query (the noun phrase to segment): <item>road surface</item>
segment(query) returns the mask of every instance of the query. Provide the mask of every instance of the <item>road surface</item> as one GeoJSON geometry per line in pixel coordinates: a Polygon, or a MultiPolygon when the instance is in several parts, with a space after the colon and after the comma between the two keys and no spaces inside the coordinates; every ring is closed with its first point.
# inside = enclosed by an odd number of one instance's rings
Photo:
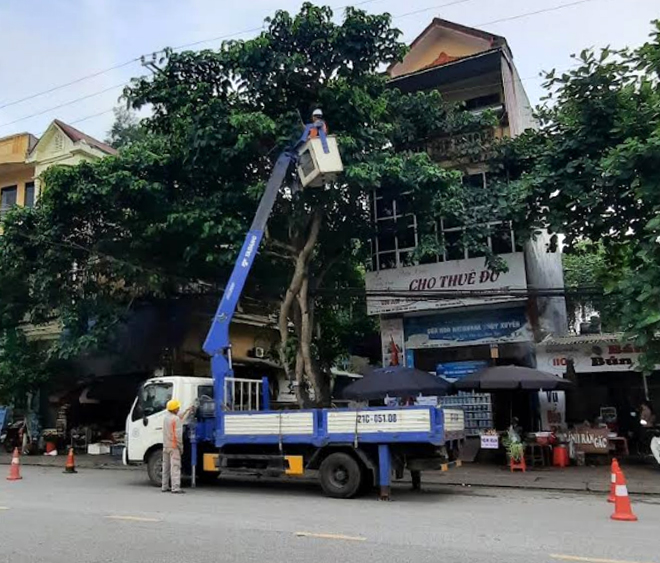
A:
{"type": "Polygon", "coordinates": [[[155,563],[238,562],[335,563],[342,562],[377,563],[499,562],[514,563],[555,562],[609,563],[613,562],[660,563],[660,497],[633,498],[633,506],[640,520],[636,523],[610,521],[611,507],[601,495],[552,493],[516,490],[437,487],[418,493],[394,487],[395,502],[385,503],[370,497],[349,501],[326,499],[316,487],[306,484],[225,482],[179,495],[164,494],[146,484],[142,472],[87,470],[74,475],[65,475],[55,468],[24,467],[22,482],[0,482],[0,562],[95,563],[126,562],[155,563]]]}

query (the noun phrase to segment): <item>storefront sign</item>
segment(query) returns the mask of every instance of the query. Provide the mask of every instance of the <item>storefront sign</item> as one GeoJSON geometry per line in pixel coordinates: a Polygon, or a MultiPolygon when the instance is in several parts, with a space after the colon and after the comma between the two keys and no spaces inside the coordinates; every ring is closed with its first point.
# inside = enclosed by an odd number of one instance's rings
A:
{"type": "Polygon", "coordinates": [[[636,371],[641,350],[630,344],[602,343],[581,344],[558,346],[554,345],[546,347],[540,345],[537,354],[537,361],[538,369],[559,375],[565,374],[569,361],[572,361],[576,373],[609,372],[617,372],[636,371]]]}
{"type": "Polygon", "coordinates": [[[381,335],[382,357],[383,366],[398,365],[406,365],[403,354],[404,344],[404,331],[402,318],[394,318],[392,319],[381,319],[381,335]]]}
{"type": "Polygon", "coordinates": [[[609,450],[609,441],[608,436],[610,432],[609,429],[577,428],[569,431],[567,434],[557,434],[558,438],[562,441],[567,441],[573,444],[576,450],[590,454],[607,454],[609,450]]]}
{"type": "Polygon", "coordinates": [[[524,310],[520,308],[474,311],[465,312],[458,314],[439,314],[404,318],[405,346],[411,349],[452,347],[456,346],[481,344],[532,341],[532,334],[524,310]]]}
{"type": "MultiPolygon", "coordinates": [[[[506,262],[509,271],[502,273],[494,273],[486,267],[484,257],[372,272],[366,273],[366,288],[368,292],[414,292],[454,291],[461,292],[477,290],[504,290],[508,288],[522,289],[526,288],[526,279],[523,253],[514,253],[499,256],[506,262]]],[[[368,314],[374,315],[449,308],[463,306],[512,301],[520,301],[520,298],[503,295],[474,298],[420,300],[403,297],[367,297],[368,314]]]]}
{"type": "Polygon", "coordinates": [[[499,449],[499,435],[481,435],[481,449],[499,449]]]}
{"type": "Polygon", "coordinates": [[[488,361],[462,361],[460,362],[451,362],[441,363],[436,366],[436,375],[438,375],[448,379],[459,379],[476,372],[480,371],[488,366],[488,361]]]}

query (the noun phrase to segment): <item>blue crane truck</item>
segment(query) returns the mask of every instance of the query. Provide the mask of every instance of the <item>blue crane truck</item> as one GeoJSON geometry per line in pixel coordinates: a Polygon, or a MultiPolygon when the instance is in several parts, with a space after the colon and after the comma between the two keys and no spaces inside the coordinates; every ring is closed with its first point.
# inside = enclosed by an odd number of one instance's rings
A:
{"type": "Polygon", "coordinates": [[[371,487],[378,486],[381,499],[389,499],[391,478],[410,470],[414,486],[419,486],[421,471],[441,471],[460,464],[459,455],[464,438],[463,411],[430,406],[343,408],[326,408],[295,410],[271,410],[267,378],[256,380],[235,377],[232,369],[229,327],[247,278],[258,250],[277,195],[290,177],[294,165],[302,187],[323,186],[341,172],[342,166],[335,137],[326,135],[322,121],[307,126],[299,142],[283,152],[277,160],[213,320],[203,348],[211,358],[212,379],[174,376],[152,378],[143,385],[127,420],[125,463],[146,463],[151,481],[160,486],[162,439],[162,418],[167,400],[175,396],[184,407],[197,403],[196,414],[188,424],[187,460],[194,487],[198,476],[220,475],[317,476],[326,495],[337,498],[350,498],[371,487]]]}

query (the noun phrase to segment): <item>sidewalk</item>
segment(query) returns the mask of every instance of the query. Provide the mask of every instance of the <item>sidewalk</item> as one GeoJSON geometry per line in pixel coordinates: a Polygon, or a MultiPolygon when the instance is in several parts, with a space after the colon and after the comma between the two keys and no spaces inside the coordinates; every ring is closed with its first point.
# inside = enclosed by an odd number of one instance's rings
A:
{"type": "MultiPolygon", "coordinates": [[[[86,469],[103,469],[130,470],[141,469],[137,466],[123,466],[121,457],[106,455],[94,455],[82,454],[75,456],[76,467],[86,469]]],[[[35,455],[25,456],[21,456],[20,461],[21,465],[28,466],[57,467],[64,468],[67,456],[66,453],[57,456],[35,455]]],[[[0,455],[0,465],[9,465],[13,455],[2,452],[0,455]]]]}
{"type": "MultiPolygon", "coordinates": [[[[459,468],[452,469],[444,473],[430,472],[422,474],[422,485],[440,485],[532,489],[543,490],[605,493],[609,491],[610,481],[610,467],[572,467],[564,469],[550,468],[531,469],[524,473],[511,473],[506,467],[486,464],[466,464],[459,468]]],[[[628,465],[623,462],[622,466],[627,480],[628,490],[633,494],[660,495],[660,467],[648,465],[628,465]]],[[[76,455],[76,466],[81,469],[134,470],[145,471],[142,466],[123,466],[121,458],[108,455],[76,455]]],[[[21,456],[21,464],[27,466],[65,467],[66,455],[57,456],[21,456]]],[[[0,465],[8,465],[11,461],[11,454],[0,453],[0,465]]],[[[399,482],[410,481],[409,475],[399,482]]]]}
{"type": "MultiPolygon", "coordinates": [[[[493,487],[607,493],[610,486],[610,467],[571,467],[563,469],[553,468],[540,468],[530,469],[525,473],[516,472],[512,473],[507,467],[483,464],[466,464],[461,467],[442,473],[434,473],[422,474],[422,484],[438,484],[468,486],[493,487]]],[[[629,465],[622,463],[629,492],[635,494],[660,495],[660,467],[648,465],[629,465]]]]}

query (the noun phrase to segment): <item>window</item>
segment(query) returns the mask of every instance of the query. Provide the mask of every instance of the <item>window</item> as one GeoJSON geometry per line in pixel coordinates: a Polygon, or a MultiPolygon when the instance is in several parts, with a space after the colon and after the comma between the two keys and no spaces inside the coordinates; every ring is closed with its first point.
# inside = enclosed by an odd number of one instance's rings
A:
{"type": "Polygon", "coordinates": [[[173,392],[173,385],[170,383],[153,383],[144,386],[140,389],[138,401],[133,412],[132,418],[134,421],[163,411],[166,409],[167,402],[172,398],[173,392]]]}
{"type": "Polygon", "coordinates": [[[391,193],[374,193],[372,203],[373,217],[377,233],[372,245],[372,267],[376,270],[390,269],[413,264],[412,254],[418,243],[416,217],[409,210],[411,206],[410,193],[406,192],[394,198],[391,193]]]}
{"type": "Polygon", "coordinates": [[[465,109],[470,110],[475,110],[495,106],[501,104],[500,93],[494,93],[473,98],[469,99],[465,102],[465,109]]]}
{"type": "Polygon", "coordinates": [[[197,390],[197,397],[201,399],[203,398],[207,398],[214,399],[214,389],[213,385],[200,385],[197,390]]]}
{"type": "MultiPolygon", "coordinates": [[[[445,261],[481,257],[485,256],[485,250],[466,249],[463,244],[463,236],[466,226],[456,217],[448,216],[438,220],[435,226],[435,239],[443,243],[444,251],[437,255],[432,254],[414,259],[415,250],[420,243],[419,227],[409,192],[398,194],[376,192],[372,195],[371,208],[376,231],[376,235],[371,243],[372,258],[371,267],[374,271],[445,261]]],[[[503,254],[521,251],[520,245],[516,241],[510,224],[499,221],[485,221],[482,226],[488,233],[484,234],[483,242],[495,254],[503,254]]],[[[474,219],[479,221],[484,213],[479,213],[479,202],[488,197],[487,172],[464,175],[463,182],[470,187],[476,203],[472,208],[474,219]]]]}
{"type": "Polygon", "coordinates": [[[10,187],[5,187],[0,190],[1,197],[0,210],[0,216],[4,216],[17,202],[17,186],[8,186],[10,187]]]}
{"type": "Polygon", "coordinates": [[[34,182],[29,182],[25,184],[25,194],[24,203],[25,207],[33,207],[35,202],[35,186],[34,182]]]}
{"type": "Polygon", "coordinates": [[[53,145],[53,150],[56,152],[60,152],[64,150],[64,140],[62,135],[58,133],[57,133],[54,138],[53,145]]]}

